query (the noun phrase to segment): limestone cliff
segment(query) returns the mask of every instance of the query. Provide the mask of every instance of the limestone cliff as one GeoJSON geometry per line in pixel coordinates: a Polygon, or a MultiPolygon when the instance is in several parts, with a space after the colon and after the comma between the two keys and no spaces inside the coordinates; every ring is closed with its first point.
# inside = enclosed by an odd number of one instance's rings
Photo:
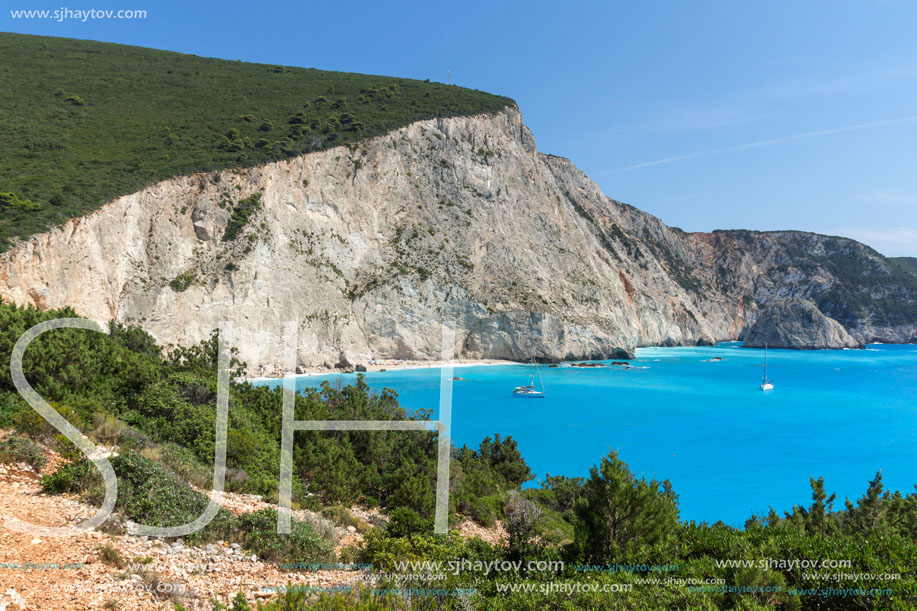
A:
{"type": "Polygon", "coordinates": [[[840,323],[824,315],[812,302],[800,299],[792,299],[772,306],[762,312],[743,336],[743,346],[761,348],[825,349],[862,348],[863,344],[850,336],[840,323]]]}
{"type": "Polygon", "coordinates": [[[795,296],[811,301],[861,341],[915,341],[916,333],[917,277],[891,268],[881,255],[851,240],[791,232],[686,234],[628,205],[610,200],[568,160],[540,154],[517,109],[489,115],[422,121],[350,148],[341,147],[243,171],[178,177],[116,200],[99,210],[14,246],[0,257],[0,298],[45,308],[68,305],[89,318],[140,323],[163,344],[201,341],[224,319],[234,322],[237,347],[249,365],[280,362],[283,322],[299,321],[299,363],[336,362],[342,351],[352,362],[370,358],[436,358],[442,319],[457,324],[457,356],[526,359],[530,352],[545,360],[611,357],[638,346],[706,343],[739,337],[761,309],[795,296]],[[234,239],[224,239],[225,229],[241,200],[261,193],[261,204],[234,239]]]}

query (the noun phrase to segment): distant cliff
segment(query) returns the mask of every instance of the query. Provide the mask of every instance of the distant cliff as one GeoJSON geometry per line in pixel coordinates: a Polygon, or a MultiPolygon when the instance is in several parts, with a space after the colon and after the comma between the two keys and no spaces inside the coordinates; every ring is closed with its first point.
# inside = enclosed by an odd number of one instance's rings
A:
{"type": "Polygon", "coordinates": [[[526,359],[530,352],[545,360],[610,357],[637,346],[709,343],[742,337],[761,311],[792,298],[805,300],[825,316],[837,321],[856,342],[917,342],[917,277],[865,246],[849,239],[789,231],[686,233],[628,205],[610,199],[568,160],[540,153],[515,107],[491,114],[420,121],[360,144],[335,148],[244,170],[178,177],[115,200],[99,210],[18,244],[0,256],[0,298],[44,308],[70,305],[87,317],[140,323],[163,343],[190,343],[202,339],[225,318],[235,323],[237,348],[250,364],[280,362],[283,322],[298,320],[301,364],[336,361],[342,352],[353,362],[371,357],[434,358],[439,354],[441,320],[456,321],[459,357],[526,359]]]}
{"type": "Polygon", "coordinates": [[[863,343],[852,338],[840,323],[826,316],[811,302],[802,299],[794,298],[769,307],[759,314],[754,324],[743,334],[743,346],[762,348],[823,349],[864,348],[863,343]]]}

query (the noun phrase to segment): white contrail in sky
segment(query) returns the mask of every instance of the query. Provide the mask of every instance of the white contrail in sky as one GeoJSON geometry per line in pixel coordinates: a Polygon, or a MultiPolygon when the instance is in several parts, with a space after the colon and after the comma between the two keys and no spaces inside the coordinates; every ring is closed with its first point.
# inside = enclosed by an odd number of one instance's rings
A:
{"type": "Polygon", "coordinates": [[[917,120],[917,115],[884,120],[836,128],[827,129],[763,140],[725,148],[698,152],[635,164],[604,172],[603,175],[620,173],[642,168],[665,164],[700,157],[705,157],[787,142],[794,140],[823,135],[845,132],[917,120]]]}

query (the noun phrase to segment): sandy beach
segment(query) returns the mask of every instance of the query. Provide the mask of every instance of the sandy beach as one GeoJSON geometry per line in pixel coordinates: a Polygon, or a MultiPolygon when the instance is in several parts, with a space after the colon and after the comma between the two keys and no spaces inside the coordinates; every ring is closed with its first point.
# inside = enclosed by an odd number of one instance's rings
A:
{"type": "MultiPolygon", "coordinates": [[[[365,367],[367,372],[392,371],[443,367],[443,361],[438,360],[374,359],[366,363],[356,363],[355,366],[359,365],[365,367]]],[[[521,364],[513,361],[494,359],[457,359],[450,362],[451,366],[457,368],[475,366],[510,365],[521,364]]],[[[312,367],[297,367],[298,371],[291,377],[307,377],[340,373],[351,373],[351,369],[340,369],[333,367],[316,366],[312,367]]],[[[246,379],[251,382],[274,380],[284,377],[283,370],[277,365],[264,368],[265,373],[246,379]]]]}

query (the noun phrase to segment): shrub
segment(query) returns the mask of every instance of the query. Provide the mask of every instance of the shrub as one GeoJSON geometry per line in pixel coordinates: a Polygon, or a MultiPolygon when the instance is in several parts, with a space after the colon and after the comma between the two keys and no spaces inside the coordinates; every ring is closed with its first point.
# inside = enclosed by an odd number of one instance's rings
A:
{"type": "Polygon", "coordinates": [[[7,428],[12,428],[14,425],[14,416],[24,409],[30,409],[20,397],[15,393],[11,392],[7,392],[0,390],[0,429],[7,428]]]}
{"type": "Polygon", "coordinates": [[[0,210],[7,209],[26,211],[38,211],[42,209],[41,205],[30,200],[21,198],[14,193],[4,192],[0,192],[0,210]]]}
{"type": "Polygon", "coordinates": [[[396,538],[407,537],[413,535],[429,535],[433,530],[433,519],[421,517],[415,510],[408,507],[400,507],[395,509],[391,512],[389,521],[385,529],[388,536],[396,538]]]}
{"type": "MultiPolygon", "coordinates": [[[[58,435],[58,431],[34,409],[30,408],[18,412],[12,418],[16,430],[31,437],[47,441],[55,439],[58,435]]],[[[83,418],[69,405],[60,405],[51,401],[50,406],[75,427],[82,430],[84,426],[83,418]]]]}
{"type": "Polygon", "coordinates": [[[120,552],[109,544],[107,544],[100,547],[99,550],[102,560],[108,564],[117,568],[124,568],[127,564],[120,552]]]}
{"type": "MultiPolygon", "coordinates": [[[[252,611],[243,592],[239,591],[235,597],[232,602],[233,604],[230,611],[252,611]]],[[[261,608],[259,604],[259,609],[261,608]]]]}
{"type": "Polygon", "coordinates": [[[95,440],[101,443],[112,444],[116,443],[127,424],[108,414],[96,412],[92,417],[93,430],[92,435],[95,440]]]}
{"type": "Polygon", "coordinates": [[[101,477],[93,464],[85,460],[81,460],[63,466],[53,473],[42,477],[41,484],[43,491],[47,493],[58,494],[67,492],[82,493],[93,487],[98,486],[102,481],[101,477]]]}
{"type": "Polygon", "coordinates": [[[267,561],[292,563],[329,560],[333,555],[333,546],[317,535],[310,525],[293,519],[290,534],[281,534],[277,532],[277,511],[273,509],[264,509],[256,512],[243,514],[237,518],[236,537],[241,537],[243,546],[267,561]]]}
{"type": "Polygon", "coordinates": [[[580,497],[585,479],[581,477],[551,476],[547,474],[539,489],[532,489],[526,490],[526,496],[550,511],[558,512],[571,525],[575,519],[574,509],[576,500],[580,497]]]}
{"type": "Polygon", "coordinates": [[[495,494],[480,496],[474,494],[462,496],[462,500],[458,504],[460,511],[479,524],[486,526],[492,526],[496,520],[502,516],[503,506],[503,495],[499,493],[495,494]]]}
{"type": "Polygon", "coordinates": [[[255,193],[250,196],[241,200],[234,208],[230,219],[224,231],[222,241],[226,242],[235,239],[245,226],[251,216],[255,214],[261,207],[261,193],[255,193]]]}
{"type": "MultiPolygon", "coordinates": [[[[139,522],[153,526],[177,526],[194,520],[202,514],[208,503],[208,499],[203,495],[193,490],[173,472],[161,464],[147,459],[132,451],[129,451],[110,460],[119,478],[119,503],[124,514],[139,522]]],[[[224,509],[207,528],[213,530],[228,525],[230,515],[224,509]]],[[[189,539],[205,536],[200,532],[189,536],[189,539]]],[[[101,490],[94,495],[101,501],[101,490]]]]}
{"type": "Polygon", "coordinates": [[[189,288],[196,278],[196,274],[193,272],[186,272],[181,274],[169,282],[169,286],[176,292],[182,292],[189,288]]]}
{"type": "Polygon", "coordinates": [[[44,467],[47,461],[40,447],[29,439],[18,435],[11,435],[0,443],[0,463],[26,463],[38,471],[44,467]]]}
{"type": "Polygon", "coordinates": [[[359,561],[372,564],[374,570],[390,571],[395,569],[395,563],[400,561],[453,560],[467,555],[466,551],[471,542],[466,543],[455,531],[444,535],[413,535],[398,538],[392,537],[380,529],[374,529],[364,538],[364,545],[359,554],[359,561]]]}
{"type": "Polygon", "coordinates": [[[532,538],[535,536],[537,528],[542,516],[542,509],[534,503],[526,499],[517,490],[513,490],[508,493],[504,508],[505,522],[505,527],[509,535],[509,546],[511,559],[521,559],[526,551],[532,538]]]}
{"type": "Polygon", "coordinates": [[[245,148],[245,144],[243,140],[237,139],[233,140],[225,137],[224,138],[220,146],[221,149],[230,152],[237,152],[241,151],[245,148]]]}
{"type": "Polygon", "coordinates": [[[365,532],[369,530],[369,525],[362,520],[353,516],[349,509],[341,505],[334,505],[336,506],[325,507],[321,509],[321,515],[327,518],[333,522],[338,526],[343,527],[353,526],[359,532],[365,532]]]}
{"type": "MultiPolygon", "coordinates": [[[[118,496],[116,507],[123,515],[137,522],[151,526],[179,526],[195,520],[202,514],[209,500],[202,494],[192,489],[173,472],[160,463],[145,458],[133,450],[109,459],[118,479],[118,496]]],[[[98,470],[88,460],[80,460],[63,467],[53,474],[42,478],[42,487],[47,492],[82,492],[88,501],[99,506],[104,495],[104,487],[98,470]]],[[[222,508],[211,523],[202,530],[187,536],[188,541],[195,542],[228,538],[233,530],[232,515],[222,508]]]]}

